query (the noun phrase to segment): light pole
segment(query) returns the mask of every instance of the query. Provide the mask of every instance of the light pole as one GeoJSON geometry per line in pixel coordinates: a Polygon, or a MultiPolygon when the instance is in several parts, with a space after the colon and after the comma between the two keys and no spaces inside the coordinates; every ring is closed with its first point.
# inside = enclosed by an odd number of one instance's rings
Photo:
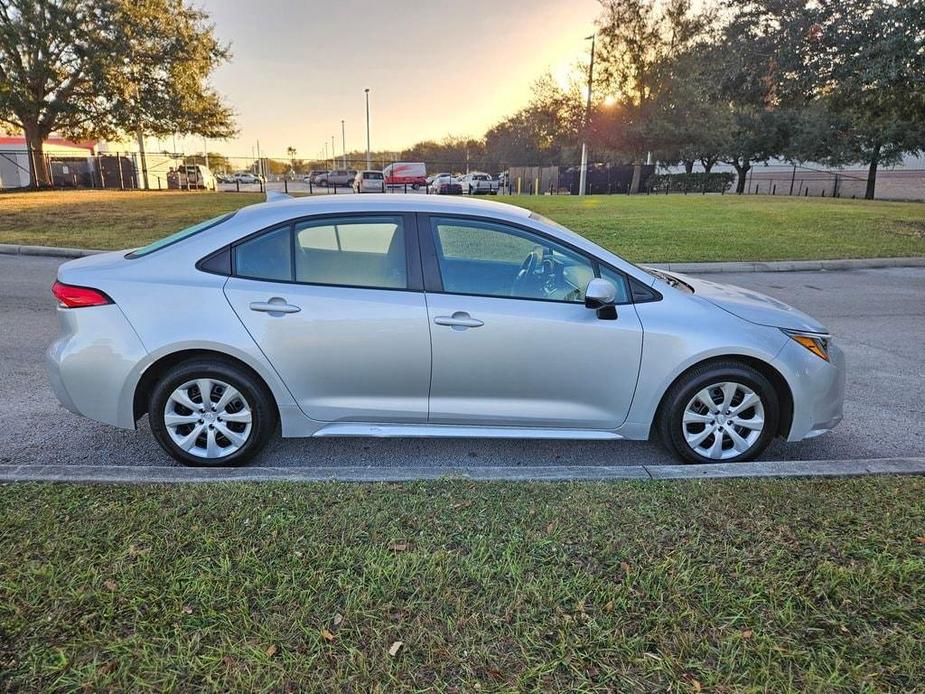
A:
{"type": "Polygon", "coordinates": [[[580,176],[579,187],[579,195],[583,197],[586,193],[588,159],[587,144],[588,135],[590,120],[594,59],[596,34],[593,34],[584,40],[591,40],[591,54],[588,78],[588,88],[585,117],[584,121],[580,176]]]}
{"type": "Polygon", "coordinates": [[[366,87],[365,91],[366,99],[366,119],[367,141],[366,155],[367,163],[367,169],[371,169],[370,133],[369,101],[369,93],[370,89],[366,87]]]}
{"type": "Polygon", "coordinates": [[[332,169],[336,168],[336,156],[335,141],[335,137],[333,134],[331,137],[331,155],[332,169]]]}
{"type": "Polygon", "coordinates": [[[345,170],[347,167],[346,157],[345,138],[345,121],[342,119],[341,123],[342,127],[342,166],[345,170]]]}

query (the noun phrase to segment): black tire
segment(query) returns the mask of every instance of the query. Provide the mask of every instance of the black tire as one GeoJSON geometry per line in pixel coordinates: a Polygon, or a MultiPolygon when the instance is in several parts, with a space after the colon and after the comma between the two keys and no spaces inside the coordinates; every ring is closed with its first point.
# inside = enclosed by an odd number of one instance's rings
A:
{"type": "Polygon", "coordinates": [[[778,431],[780,412],[779,398],[772,384],[758,371],[744,364],[733,361],[717,361],[694,368],[677,380],[666,393],[657,417],[657,430],[661,441],[674,456],[687,463],[743,462],[755,459],[763,452],[778,431]],[[719,460],[701,455],[690,446],[685,438],[683,420],[685,408],[699,391],[721,382],[738,383],[749,388],[760,398],[764,411],[764,427],[758,437],[744,453],[719,460]]]}
{"type": "Polygon", "coordinates": [[[160,446],[177,461],[187,466],[232,466],[245,464],[262,451],[276,428],[278,418],[272,395],[262,381],[249,371],[226,361],[200,358],[181,363],[162,376],[153,388],[149,400],[148,415],[152,432],[160,446]],[[185,451],[172,439],[164,420],[165,408],[173,392],[186,383],[200,378],[207,378],[224,382],[238,390],[251,409],[251,428],[245,443],[235,451],[219,458],[204,458],[185,451]]]}

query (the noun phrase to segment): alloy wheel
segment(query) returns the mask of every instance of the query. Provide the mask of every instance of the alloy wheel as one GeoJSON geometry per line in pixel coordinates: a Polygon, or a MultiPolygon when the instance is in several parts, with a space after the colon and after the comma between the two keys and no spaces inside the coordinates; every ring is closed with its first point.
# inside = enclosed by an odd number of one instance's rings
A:
{"type": "Polygon", "coordinates": [[[253,415],[250,405],[239,391],[232,386],[220,380],[209,378],[200,378],[184,383],[172,392],[164,408],[164,424],[171,439],[179,448],[196,457],[208,459],[222,458],[230,455],[245,445],[252,431],[253,415]]]}
{"type": "Polygon", "coordinates": [[[765,425],[764,403],[755,391],[741,383],[726,381],[707,386],[695,394],[685,407],[682,422],[683,434],[688,446],[698,455],[714,460],[722,460],[737,457],[749,451],[760,438],[765,425]]]}

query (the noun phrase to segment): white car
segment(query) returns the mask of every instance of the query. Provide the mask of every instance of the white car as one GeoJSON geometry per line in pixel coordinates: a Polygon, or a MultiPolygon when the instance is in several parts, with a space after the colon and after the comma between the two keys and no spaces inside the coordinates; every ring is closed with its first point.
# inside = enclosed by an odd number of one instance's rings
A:
{"type": "Polygon", "coordinates": [[[489,174],[482,172],[470,172],[462,177],[459,181],[462,187],[462,192],[466,194],[497,194],[499,189],[499,184],[497,180],[493,180],[489,174]]]}
{"type": "Polygon", "coordinates": [[[356,173],[352,186],[355,193],[380,193],[385,192],[385,185],[384,176],[381,171],[369,170],[363,170],[356,173]]]}
{"type": "Polygon", "coordinates": [[[242,184],[257,184],[261,182],[261,178],[260,177],[248,172],[239,172],[234,174],[234,178],[235,182],[242,184]]]}

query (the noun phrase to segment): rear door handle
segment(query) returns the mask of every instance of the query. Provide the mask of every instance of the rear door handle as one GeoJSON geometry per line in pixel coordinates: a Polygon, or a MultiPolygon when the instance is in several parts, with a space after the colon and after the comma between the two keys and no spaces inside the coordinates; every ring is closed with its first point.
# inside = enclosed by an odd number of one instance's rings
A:
{"type": "Polygon", "coordinates": [[[286,303],[286,300],[280,297],[274,297],[265,302],[252,302],[249,306],[250,310],[260,312],[266,312],[272,314],[282,314],[295,313],[301,311],[300,307],[286,303]]]}
{"type": "Polygon", "coordinates": [[[466,312],[462,311],[458,311],[449,316],[436,316],[434,319],[434,324],[453,327],[454,329],[461,330],[480,327],[484,325],[483,321],[473,318],[466,312]]]}

